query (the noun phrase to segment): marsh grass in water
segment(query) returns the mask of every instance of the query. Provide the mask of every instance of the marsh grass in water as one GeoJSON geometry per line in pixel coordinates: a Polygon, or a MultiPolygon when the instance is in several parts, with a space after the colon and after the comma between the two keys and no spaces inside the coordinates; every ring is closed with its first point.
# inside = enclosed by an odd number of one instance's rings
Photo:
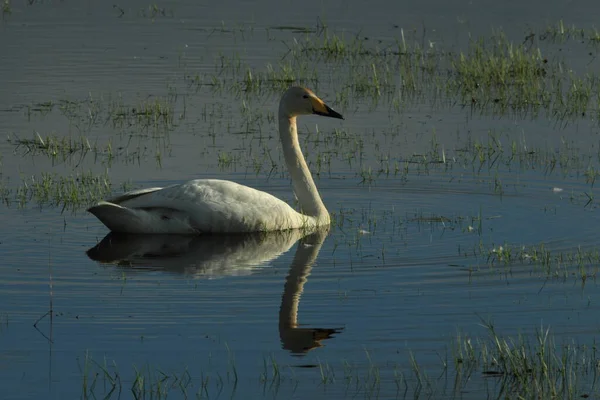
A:
{"type": "Polygon", "coordinates": [[[134,375],[131,382],[124,382],[114,361],[109,364],[105,357],[101,363],[94,361],[87,351],[84,358],[79,364],[79,368],[82,375],[82,387],[81,394],[83,399],[94,399],[100,394],[104,399],[119,398],[127,391],[134,399],[155,398],[161,399],[177,393],[187,395],[188,389],[192,382],[192,378],[186,369],[180,373],[166,373],[157,368],[152,368],[148,365],[140,369],[133,366],[134,375]]]}
{"type": "MultiPolygon", "coordinates": [[[[544,31],[539,34],[540,40],[548,40],[554,42],[563,43],[569,40],[573,40],[596,46],[600,45],[600,32],[595,28],[586,29],[582,28],[578,28],[574,25],[566,26],[563,20],[560,20],[556,23],[548,26],[544,31]]],[[[528,38],[532,36],[536,36],[533,32],[528,38]]]]}
{"type": "Polygon", "coordinates": [[[148,147],[147,141],[134,141],[130,139],[119,145],[113,145],[112,140],[109,138],[107,143],[101,144],[97,141],[91,142],[89,137],[51,134],[43,136],[36,132],[31,139],[21,138],[13,134],[7,138],[7,142],[15,147],[13,153],[31,157],[44,156],[52,161],[52,165],[66,164],[77,167],[88,161],[108,166],[116,162],[127,164],[140,164],[144,161],[153,157],[155,158],[159,167],[163,153],[170,154],[170,142],[158,137],[154,139],[153,147],[148,147]]]}
{"type": "Polygon", "coordinates": [[[595,342],[588,345],[580,345],[574,342],[557,343],[548,328],[541,327],[537,329],[532,337],[523,334],[516,337],[499,335],[492,321],[484,321],[484,325],[488,331],[488,338],[471,337],[458,335],[453,348],[454,367],[461,378],[461,385],[467,385],[475,372],[494,380],[498,385],[498,395],[511,398],[562,398],[567,399],[586,398],[595,393],[600,367],[600,360],[595,342]]]}
{"type": "Polygon", "coordinates": [[[485,264],[493,268],[496,267],[514,267],[530,265],[548,277],[563,279],[574,277],[581,280],[584,284],[587,279],[595,280],[600,268],[600,250],[597,248],[586,248],[578,247],[574,249],[563,251],[551,250],[543,243],[537,245],[523,246],[518,246],[506,244],[495,246],[480,253],[481,255],[486,257],[485,264]]]}
{"type": "Polygon", "coordinates": [[[265,397],[275,396],[279,393],[294,393],[303,387],[320,387],[332,394],[342,393],[346,396],[358,396],[368,398],[412,398],[445,396],[462,391],[495,398],[556,398],[571,399],[586,398],[594,393],[600,371],[600,360],[596,344],[583,345],[572,342],[557,343],[549,328],[540,327],[531,333],[524,333],[514,336],[500,334],[492,322],[481,320],[486,332],[483,336],[470,335],[460,331],[449,343],[449,351],[439,355],[437,363],[430,361],[424,364],[419,361],[420,355],[412,351],[394,353],[385,363],[375,362],[366,348],[362,360],[319,360],[313,365],[283,365],[272,355],[263,357],[262,369],[238,372],[231,351],[228,365],[207,371],[195,371],[185,368],[175,373],[150,366],[119,369],[115,361],[96,362],[87,351],[79,363],[82,379],[82,398],[118,398],[128,392],[135,398],[165,398],[171,395],[188,397],[207,398],[223,395],[233,398],[246,394],[238,393],[238,386],[242,381],[246,390],[252,390],[252,386],[265,397]]]}
{"type": "MultiPolygon", "coordinates": [[[[67,119],[82,135],[91,131],[95,127],[109,125],[116,129],[120,129],[122,133],[135,133],[146,136],[157,135],[163,136],[172,130],[175,126],[176,105],[178,101],[178,96],[176,92],[172,92],[164,96],[148,96],[133,104],[127,103],[120,93],[114,95],[108,94],[94,95],[90,93],[87,98],[81,100],[63,99],[56,101],[39,102],[25,107],[25,112],[28,120],[38,117],[46,117],[51,113],[57,111],[67,119]]],[[[184,109],[185,104],[181,104],[181,113],[186,114],[184,109]]]]}
{"type": "Polygon", "coordinates": [[[386,246],[386,243],[401,243],[403,237],[410,231],[435,233],[442,239],[447,233],[463,238],[457,245],[456,257],[449,256],[443,262],[467,272],[469,280],[480,274],[486,275],[490,273],[504,275],[523,272],[546,279],[553,279],[561,281],[573,280],[585,284],[588,280],[596,281],[600,266],[600,249],[596,246],[575,246],[568,248],[556,248],[543,242],[532,244],[523,244],[503,242],[498,245],[491,237],[495,228],[494,221],[502,219],[502,215],[486,215],[481,212],[471,215],[445,215],[417,210],[412,213],[398,213],[393,208],[385,210],[377,210],[366,207],[359,209],[340,206],[331,212],[332,226],[344,234],[334,238],[334,255],[338,248],[346,248],[351,264],[355,258],[359,260],[367,258],[376,259],[375,265],[386,265],[386,259],[401,256],[402,246],[386,246]],[[379,250],[373,247],[373,240],[381,246],[379,250]],[[364,246],[365,240],[370,246],[364,246]]]}
{"type": "MultiPolygon", "coordinates": [[[[67,176],[62,176],[55,173],[42,173],[38,176],[22,177],[21,184],[15,188],[10,186],[7,182],[0,183],[0,192],[3,202],[8,206],[16,204],[20,207],[24,207],[32,203],[40,207],[48,206],[61,208],[65,210],[75,211],[86,207],[106,197],[112,192],[111,182],[107,171],[101,174],[95,174],[90,171],[77,173],[67,176]]],[[[122,189],[127,189],[128,185],[124,184],[122,189]]]]}
{"type": "Polygon", "coordinates": [[[33,156],[42,154],[53,160],[61,161],[63,162],[72,159],[75,155],[79,155],[80,160],[84,158],[88,152],[93,153],[95,157],[104,156],[108,159],[113,158],[113,152],[111,142],[101,148],[97,143],[91,144],[89,139],[83,136],[78,137],[66,136],[60,136],[55,134],[51,134],[43,137],[36,131],[34,137],[31,139],[20,138],[15,135],[14,137],[8,136],[7,141],[15,146],[15,152],[19,152],[23,155],[29,155],[33,156]]]}
{"type": "MultiPolygon", "coordinates": [[[[464,50],[444,49],[442,45],[420,38],[406,36],[403,29],[396,39],[375,40],[347,32],[335,32],[322,25],[315,29],[297,32],[293,39],[284,41],[281,60],[278,65],[267,64],[264,68],[251,67],[239,54],[221,54],[215,61],[215,73],[186,73],[186,81],[197,90],[203,86],[211,87],[213,91],[230,93],[240,97],[275,94],[292,84],[302,84],[317,88],[322,82],[337,88],[336,102],[345,108],[366,100],[374,106],[386,103],[392,111],[401,112],[409,102],[427,101],[436,107],[468,107],[479,113],[497,115],[514,115],[537,118],[541,111],[547,117],[563,123],[589,117],[596,119],[600,116],[598,96],[598,76],[592,69],[579,76],[555,48],[537,45],[544,40],[534,35],[524,42],[515,42],[508,39],[503,32],[497,31],[486,37],[473,38],[464,50]]],[[[590,32],[589,37],[597,37],[590,32]]]]}
{"type": "Polygon", "coordinates": [[[173,17],[174,13],[173,9],[169,9],[160,6],[156,3],[154,3],[140,10],[140,15],[146,18],[149,18],[153,20],[158,17],[173,17]]]}

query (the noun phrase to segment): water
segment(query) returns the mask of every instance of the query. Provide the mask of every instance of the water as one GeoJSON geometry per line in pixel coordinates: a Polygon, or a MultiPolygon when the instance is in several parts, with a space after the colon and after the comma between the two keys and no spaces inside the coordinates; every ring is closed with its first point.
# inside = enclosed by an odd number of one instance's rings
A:
{"type": "MultiPolygon", "coordinates": [[[[359,37],[364,48],[394,46],[402,35],[425,48],[465,51],[470,37],[491,37],[494,27],[519,45],[530,31],[541,35],[562,18],[565,26],[591,29],[595,21],[596,3],[574,6],[536,2],[422,2],[418,4],[306,3],[297,8],[282,2],[222,2],[205,6],[192,2],[110,4],[63,2],[13,2],[0,23],[0,133],[0,190],[5,201],[0,210],[0,378],[6,398],[151,397],[160,392],[172,398],[229,396],[234,398],[379,397],[478,398],[503,391],[501,378],[484,378],[489,365],[477,365],[467,379],[455,379],[456,336],[486,341],[490,322],[503,337],[535,339],[535,329],[549,329],[557,344],[592,345],[598,330],[596,188],[592,181],[598,166],[598,126],[592,109],[584,118],[558,119],[551,115],[483,110],[455,100],[433,102],[429,91],[401,98],[350,89],[352,68],[378,68],[378,60],[369,56],[331,61],[294,47],[332,31],[348,43],[359,37]],[[302,233],[215,237],[111,237],[99,221],[85,212],[86,201],[74,204],[31,193],[44,174],[56,174],[51,188],[59,187],[61,176],[80,180],[84,172],[107,180],[116,194],[126,187],[163,186],[193,178],[214,177],[234,180],[294,202],[279,148],[274,115],[282,83],[265,78],[269,70],[280,71],[293,66],[293,75],[346,117],[345,121],[308,117],[300,119],[301,142],[324,201],[333,215],[332,230],[303,237],[302,233]],[[48,155],[36,135],[72,138],[70,152],[48,155]],[[419,386],[412,356],[429,382],[419,386]],[[551,264],[535,258],[536,253],[551,253],[551,264]],[[91,148],[82,151],[81,136],[91,148]],[[519,154],[510,158],[513,143],[519,154]]],[[[597,51],[588,41],[537,41],[552,62],[563,56],[576,74],[595,73],[597,51]]],[[[574,395],[595,394],[590,378],[579,386],[574,395]]],[[[392,71],[388,84],[399,84],[405,77],[392,71]]]]}

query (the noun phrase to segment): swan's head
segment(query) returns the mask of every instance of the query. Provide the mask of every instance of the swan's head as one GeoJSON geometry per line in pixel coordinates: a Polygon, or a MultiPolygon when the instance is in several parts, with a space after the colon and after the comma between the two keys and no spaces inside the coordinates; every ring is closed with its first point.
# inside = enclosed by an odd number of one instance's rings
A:
{"type": "Polygon", "coordinates": [[[313,114],[340,119],[344,119],[343,116],[328,106],[310,90],[302,87],[290,87],[283,95],[280,104],[280,115],[287,117],[294,117],[300,115],[308,115],[313,114]]]}

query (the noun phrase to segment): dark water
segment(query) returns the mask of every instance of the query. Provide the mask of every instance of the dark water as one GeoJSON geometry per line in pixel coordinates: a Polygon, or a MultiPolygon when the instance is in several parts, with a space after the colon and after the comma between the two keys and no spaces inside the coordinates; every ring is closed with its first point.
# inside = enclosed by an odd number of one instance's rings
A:
{"type": "MultiPolygon", "coordinates": [[[[356,97],[346,106],[337,103],[336,71],[317,65],[318,94],[347,117],[343,122],[307,117],[299,122],[303,145],[323,198],[335,218],[330,232],[304,236],[299,232],[226,238],[105,237],[107,230],[81,207],[75,210],[30,199],[20,205],[17,191],[32,177],[52,172],[64,177],[87,171],[108,176],[116,193],[124,182],[133,187],[162,186],[198,177],[230,178],[292,202],[291,188],[279,154],[274,115],[278,95],[275,91],[243,96],[231,85],[219,90],[209,84],[211,76],[229,76],[227,85],[245,74],[218,68],[222,55],[262,72],[281,61],[290,42],[305,35],[292,27],[316,31],[320,25],[350,37],[360,34],[372,41],[394,41],[403,32],[456,50],[495,27],[519,44],[528,31],[542,30],[559,20],[588,29],[596,22],[597,3],[489,2],[353,3],[223,2],[207,5],[190,2],[103,4],[99,2],[13,2],[0,22],[0,133],[0,174],[9,204],[0,208],[0,378],[5,398],[127,398],[186,397],[272,398],[417,397],[411,354],[437,384],[427,397],[481,398],[499,390],[477,370],[466,390],[456,389],[451,371],[444,374],[443,359],[451,359],[453,342],[459,332],[476,337],[488,337],[483,321],[491,321],[503,335],[531,334],[540,327],[549,327],[559,342],[593,343],[599,324],[596,257],[585,260],[586,280],[574,261],[547,268],[522,256],[543,245],[555,254],[592,254],[597,245],[595,186],[585,179],[585,171],[598,165],[598,125],[593,118],[563,124],[551,119],[474,113],[467,106],[436,107],[425,101],[410,102],[400,113],[390,112],[391,104],[356,97]],[[514,141],[540,155],[567,154],[571,164],[550,173],[544,164],[509,163],[498,168],[461,161],[449,166],[416,161],[436,144],[449,157],[459,158],[470,139],[487,143],[491,131],[507,145],[514,141]],[[115,158],[94,154],[51,157],[15,144],[18,139],[34,139],[36,134],[87,139],[103,149],[110,142],[115,158]],[[173,106],[173,121],[112,123],[109,115],[119,107],[140,109],[149,100],[173,106]],[[507,262],[498,256],[500,248],[511,248],[516,261],[507,262]],[[198,89],[192,84],[194,75],[204,76],[205,85],[198,89]],[[136,369],[146,392],[135,392],[136,369]],[[389,158],[391,172],[381,170],[389,158]]],[[[572,61],[575,69],[585,71],[596,52],[558,43],[556,49],[572,61]]]]}

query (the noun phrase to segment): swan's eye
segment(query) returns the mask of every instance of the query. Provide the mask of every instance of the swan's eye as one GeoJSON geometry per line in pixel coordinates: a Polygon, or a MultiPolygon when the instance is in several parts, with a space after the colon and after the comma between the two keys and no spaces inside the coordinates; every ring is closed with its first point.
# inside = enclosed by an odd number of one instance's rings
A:
{"type": "Polygon", "coordinates": [[[304,95],[303,96],[304,99],[308,99],[309,97],[310,96],[306,94],[304,95]]]}

